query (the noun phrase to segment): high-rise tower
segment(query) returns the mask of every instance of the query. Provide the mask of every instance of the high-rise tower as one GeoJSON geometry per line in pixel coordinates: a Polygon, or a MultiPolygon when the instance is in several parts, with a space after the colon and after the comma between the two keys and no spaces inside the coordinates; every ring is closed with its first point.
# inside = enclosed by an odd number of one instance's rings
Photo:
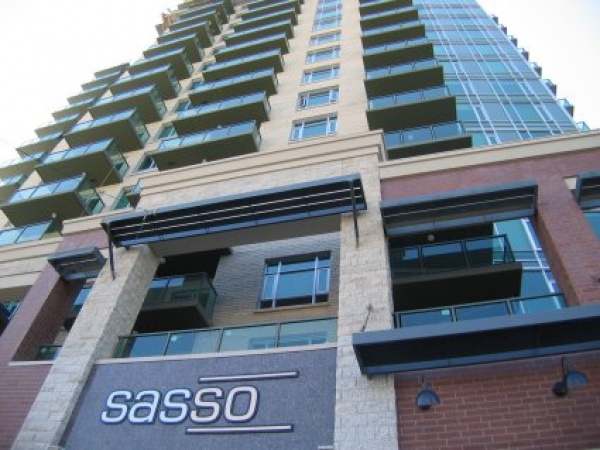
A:
{"type": "Polygon", "coordinates": [[[570,104],[556,100],[554,88],[501,25],[473,0],[276,0],[233,1],[186,1],[159,23],[157,40],[136,61],[101,70],[53,116],[55,121],[35,131],[40,138],[17,148],[22,158],[0,167],[4,229],[0,231],[0,394],[1,446],[14,449],[69,448],[360,449],[495,447],[582,447],[600,445],[600,420],[597,416],[600,368],[600,273],[598,227],[600,200],[600,135],[574,123],[570,104]]]}

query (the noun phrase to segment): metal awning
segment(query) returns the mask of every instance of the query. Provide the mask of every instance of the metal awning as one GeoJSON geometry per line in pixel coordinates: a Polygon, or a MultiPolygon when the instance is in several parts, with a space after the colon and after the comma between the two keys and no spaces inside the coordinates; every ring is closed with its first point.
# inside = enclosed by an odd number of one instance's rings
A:
{"type": "Polygon", "coordinates": [[[582,209],[587,209],[600,207],[600,171],[591,171],[580,173],[577,178],[575,197],[582,209]]]}
{"type": "Polygon", "coordinates": [[[388,236],[398,236],[487,223],[531,216],[535,214],[537,197],[537,183],[531,180],[448,192],[443,194],[438,194],[400,199],[387,200],[381,203],[381,207],[385,230],[388,236]]]}
{"type": "Polygon", "coordinates": [[[389,330],[357,333],[353,335],[352,342],[362,373],[369,375],[437,369],[530,358],[600,349],[600,305],[588,305],[522,315],[506,316],[453,323],[410,327],[389,330]]]}
{"type": "Polygon", "coordinates": [[[97,277],[106,260],[97,247],[84,248],[54,253],[54,254],[48,257],[48,261],[64,280],[68,281],[93,278],[97,277]]]}
{"type": "Polygon", "coordinates": [[[143,210],[111,217],[103,220],[102,225],[108,235],[110,249],[113,245],[126,247],[143,244],[152,244],[156,245],[167,242],[169,247],[174,246],[169,241],[213,235],[242,230],[247,230],[246,235],[252,235],[251,229],[264,228],[269,234],[256,239],[268,240],[277,234],[283,224],[288,224],[283,228],[290,231],[289,223],[310,219],[315,219],[347,213],[353,213],[356,236],[358,242],[357,212],[367,208],[360,176],[355,174],[240,194],[158,208],[154,210],[143,210]]]}

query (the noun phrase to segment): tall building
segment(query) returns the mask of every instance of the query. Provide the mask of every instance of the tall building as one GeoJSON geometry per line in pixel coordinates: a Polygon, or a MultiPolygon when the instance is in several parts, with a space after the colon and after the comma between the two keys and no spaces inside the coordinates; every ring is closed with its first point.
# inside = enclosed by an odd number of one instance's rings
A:
{"type": "Polygon", "coordinates": [[[38,133],[39,139],[19,146],[20,159],[0,166],[3,228],[0,232],[0,447],[19,449],[197,448],[230,449],[592,448],[600,445],[600,134],[573,122],[571,104],[555,99],[555,87],[500,24],[473,0],[273,0],[196,2],[184,2],[157,25],[158,37],[139,60],[101,70],[38,133]]]}

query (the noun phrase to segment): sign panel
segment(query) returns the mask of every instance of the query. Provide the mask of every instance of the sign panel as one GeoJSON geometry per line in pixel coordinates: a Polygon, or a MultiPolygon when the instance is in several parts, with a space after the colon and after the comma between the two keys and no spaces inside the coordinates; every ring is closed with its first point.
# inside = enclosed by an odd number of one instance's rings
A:
{"type": "Polygon", "coordinates": [[[335,394],[335,349],[213,358],[101,364],[96,366],[81,397],[65,436],[63,446],[67,449],[99,449],[116,448],[120,450],[145,448],[152,449],[174,448],[181,449],[269,449],[304,450],[333,445],[335,394]]]}

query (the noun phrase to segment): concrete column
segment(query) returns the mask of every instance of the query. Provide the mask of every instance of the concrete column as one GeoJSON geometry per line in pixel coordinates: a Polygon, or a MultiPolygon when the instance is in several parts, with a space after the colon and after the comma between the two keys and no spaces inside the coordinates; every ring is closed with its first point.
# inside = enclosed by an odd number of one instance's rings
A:
{"type": "Polygon", "coordinates": [[[393,376],[379,376],[370,379],[361,374],[351,343],[352,334],[360,332],[366,321],[366,331],[389,329],[393,326],[392,316],[393,312],[387,248],[379,206],[381,197],[377,166],[377,157],[372,157],[345,162],[345,173],[360,172],[369,210],[360,213],[358,222],[360,241],[358,247],[355,240],[353,220],[351,216],[341,217],[341,238],[337,366],[336,371],[335,450],[377,449],[384,450],[398,449],[396,400],[393,376]],[[368,305],[372,307],[367,323],[368,305]]]}
{"type": "Polygon", "coordinates": [[[147,246],[128,250],[119,249],[115,252],[116,280],[112,279],[109,264],[104,267],[65,342],[60,354],[54,363],[13,445],[13,450],[56,449],[96,359],[111,357],[117,343],[118,335],[129,334],[139,312],[149,285],[155,273],[159,260],[147,246]]]}

